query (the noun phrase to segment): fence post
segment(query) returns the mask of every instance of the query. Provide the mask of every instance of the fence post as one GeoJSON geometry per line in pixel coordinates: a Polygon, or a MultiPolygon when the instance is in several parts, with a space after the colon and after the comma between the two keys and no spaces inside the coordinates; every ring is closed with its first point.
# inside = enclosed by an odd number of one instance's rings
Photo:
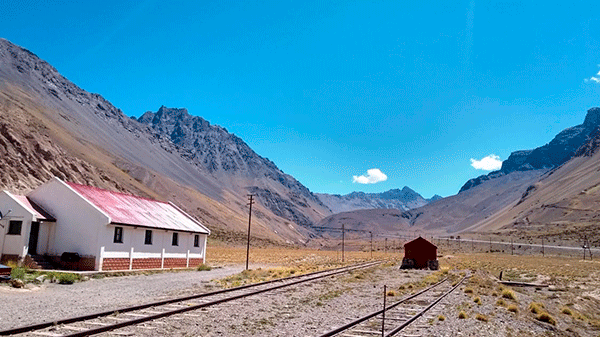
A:
{"type": "Polygon", "coordinates": [[[100,251],[99,261],[99,265],[98,270],[101,271],[103,270],[103,263],[105,248],[105,246],[101,246],[100,251]]]}
{"type": "Polygon", "coordinates": [[[129,270],[132,270],[133,258],[134,251],[134,247],[131,247],[130,253],[129,270]]]}

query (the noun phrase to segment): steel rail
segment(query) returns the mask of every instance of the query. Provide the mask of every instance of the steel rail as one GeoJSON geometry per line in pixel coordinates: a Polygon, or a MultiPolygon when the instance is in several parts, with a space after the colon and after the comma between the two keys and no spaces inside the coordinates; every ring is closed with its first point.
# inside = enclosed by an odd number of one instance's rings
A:
{"type": "MultiPolygon", "coordinates": [[[[50,322],[47,322],[0,331],[0,336],[18,334],[42,329],[61,324],[66,324],[80,322],[97,318],[109,316],[117,312],[122,313],[145,309],[158,306],[216,295],[265,285],[277,282],[288,281],[294,279],[313,276],[305,280],[301,280],[272,287],[219,300],[208,302],[195,306],[186,307],[183,312],[221,303],[244,297],[301,283],[311,281],[315,279],[322,278],[362,268],[367,268],[382,263],[382,261],[375,261],[352,266],[348,266],[314,272],[282,278],[251,284],[199,294],[176,298],[113,310],[86,315],[73,317],[50,322]]],[[[71,335],[65,336],[85,336],[102,332],[116,329],[124,326],[137,324],[140,319],[135,319],[96,329],[92,329],[71,335]],[[91,333],[93,331],[110,327],[114,328],[91,333]]],[[[150,319],[142,320],[141,322],[155,319],[179,313],[181,309],[172,311],[168,311],[164,313],[148,316],[150,319]]]]}
{"type": "Polygon", "coordinates": [[[389,337],[393,336],[405,328],[417,319],[421,317],[424,313],[428,311],[434,306],[438,303],[444,298],[452,292],[463,283],[466,279],[470,277],[469,275],[462,278],[458,283],[445,293],[439,297],[433,302],[425,308],[418,313],[396,328],[389,333],[384,336],[389,337]]]}
{"type": "MultiPolygon", "coordinates": [[[[383,309],[357,319],[345,325],[330,331],[326,333],[319,336],[320,337],[328,337],[333,336],[339,333],[349,329],[355,326],[376,316],[382,314],[384,310],[383,309]]],[[[408,296],[400,300],[389,306],[385,309],[386,311],[393,308],[434,288],[448,280],[448,278],[445,278],[437,283],[426,288],[414,294],[408,296]]]]}

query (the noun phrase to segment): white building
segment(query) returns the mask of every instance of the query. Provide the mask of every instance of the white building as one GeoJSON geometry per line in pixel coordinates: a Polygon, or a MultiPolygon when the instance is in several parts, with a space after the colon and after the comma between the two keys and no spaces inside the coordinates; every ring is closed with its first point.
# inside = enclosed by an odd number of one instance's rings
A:
{"type": "Polygon", "coordinates": [[[210,232],[206,227],[173,204],[140,197],[67,182],[54,178],[25,197],[13,195],[5,191],[0,194],[0,211],[3,215],[0,231],[0,251],[3,259],[24,259],[29,255],[47,255],[54,261],[75,269],[86,270],[119,270],[193,267],[205,262],[206,240],[210,232]],[[65,261],[64,257],[71,257],[71,261],[65,261]]]}

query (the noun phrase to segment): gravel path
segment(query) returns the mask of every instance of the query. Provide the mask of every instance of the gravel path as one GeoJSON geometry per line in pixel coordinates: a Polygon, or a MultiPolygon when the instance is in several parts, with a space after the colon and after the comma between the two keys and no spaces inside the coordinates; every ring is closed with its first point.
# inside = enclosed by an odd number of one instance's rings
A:
{"type": "Polygon", "coordinates": [[[189,271],[143,275],[137,275],[94,279],[69,285],[64,285],[46,282],[39,286],[28,285],[28,289],[16,289],[4,284],[0,285],[0,330],[36,323],[46,322],[69,317],[109,310],[115,310],[122,307],[149,302],[162,299],[171,298],[182,292],[205,292],[213,286],[211,280],[218,279],[241,272],[244,266],[229,266],[206,271],[189,271]]]}
{"type": "MultiPolygon", "coordinates": [[[[383,284],[397,293],[388,298],[389,304],[416,290],[412,286],[433,272],[417,270],[405,271],[389,265],[361,270],[250,297],[153,321],[103,334],[103,336],[316,336],[371,312],[381,309],[383,284]]],[[[598,329],[588,323],[560,313],[558,304],[566,302],[558,298],[556,293],[547,289],[525,288],[515,289],[516,299],[512,300],[501,297],[498,284],[486,275],[479,275],[463,285],[442,301],[422,318],[413,323],[403,335],[416,336],[598,336],[598,329]],[[556,325],[539,322],[528,309],[529,302],[543,300],[547,308],[557,321],[556,325]],[[515,313],[507,310],[509,305],[515,305],[519,310],[515,313]],[[466,318],[458,318],[461,311],[466,313],[466,318]],[[478,314],[484,316],[485,320],[477,319],[478,314]]],[[[120,307],[214,290],[219,286],[210,280],[222,278],[243,271],[243,266],[218,268],[208,272],[183,272],[95,279],[71,285],[44,284],[40,289],[18,290],[0,285],[0,328],[7,328],[99,311],[112,310],[120,307]]],[[[583,311],[575,300],[574,309],[583,311]]]]}

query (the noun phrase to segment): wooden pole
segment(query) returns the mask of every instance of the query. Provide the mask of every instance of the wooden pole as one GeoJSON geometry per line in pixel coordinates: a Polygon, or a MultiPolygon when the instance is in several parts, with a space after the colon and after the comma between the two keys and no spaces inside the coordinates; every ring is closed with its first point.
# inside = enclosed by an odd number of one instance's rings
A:
{"type": "Polygon", "coordinates": [[[386,300],[387,292],[386,285],[384,285],[384,293],[383,302],[382,321],[382,325],[381,336],[384,337],[385,337],[385,320],[386,304],[386,300]]]}
{"type": "Polygon", "coordinates": [[[250,194],[249,197],[249,217],[248,228],[247,247],[246,267],[246,270],[248,270],[249,262],[249,256],[250,238],[251,220],[252,208],[252,204],[254,203],[252,194],[250,194]]]}

